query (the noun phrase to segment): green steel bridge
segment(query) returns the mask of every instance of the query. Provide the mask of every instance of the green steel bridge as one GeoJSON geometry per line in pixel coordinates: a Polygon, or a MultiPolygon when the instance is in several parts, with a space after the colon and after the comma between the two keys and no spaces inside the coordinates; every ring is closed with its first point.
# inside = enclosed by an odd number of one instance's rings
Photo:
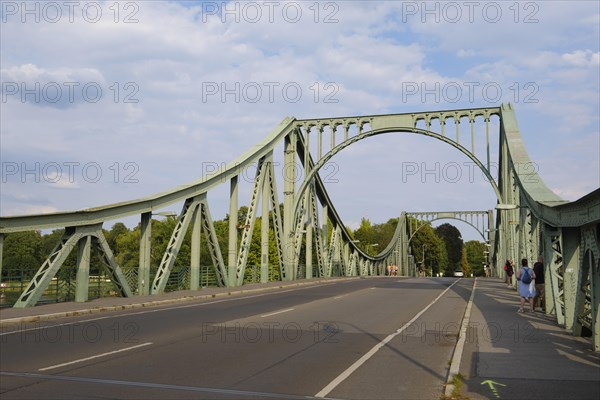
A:
{"type": "Polygon", "coordinates": [[[90,254],[93,246],[100,255],[106,272],[120,296],[161,294],[164,290],[187,231],[192,231],[189,289],[198,290],[200,277],[200,243],[206,240],[218,284],[224,286],[243,285],[252,236],[259,214],[268,217],[260,219],[261,254],[260,281],[267,282],[269,263],[269,231],[274,231],[279,261],[279,274],[282,280],[304,279],[335,274],[349,276],[384,275],[388,265],[398,265],[399,275],[414,277],[417,273],[409,243],[416,230],[425,223],[441,219],[459,219],[476,229],[489,246],[488,258],[494,276],[502,277],[504,260],[526,258],[534,260],[541,255],[545,260],[547,313],[574,335],[581,335],[584,328],[591,330],[594,350],[600,352],[600,188],[573,202],[561,199],[543,183],[525,149],[512,104],[504,104],[499,107],[311,119],[286,118],[262,141],[232,162],[191,183],[145,198],[83,210],[48,214],[0,217],[0,277],[4,237],[14,232],[64,227],[64,234],[20,295],[13,307],[35,306],[71,252],[77,250],[76,302],[87,302],[90,282],[90,254]],[[353,241],[329,196],[319,172],[337,154],[349,146],[374,136],[399,133],[424,135],[442,141],[463,153],[481,170],[496,195],[497,202],[484,211],[445,211],[422,213],[402,213],[392,241],[375,256],[368,255],[353,241]],[[139,265],[137,273],[137,287],[129,283],[117,262],[102,230],[104,222],[138,215],[140,222],[139,265]],[[229,215],[237,215],[240,179],[249,168],[256,168],[245,223],[240,225],[235,218],[229,218],[227,250],[222,252],[215,232],[208,199],[209,192],[219,185],[229,185],[229,215]],[[155,275],[151,273],[151,216],[174,203],[184,203],[155,275]],[[276,174],[275,151],[283,146],[283,174],[276,174]],[[475,138],[486,141],[485,149],[476,154],[475,138]]]}

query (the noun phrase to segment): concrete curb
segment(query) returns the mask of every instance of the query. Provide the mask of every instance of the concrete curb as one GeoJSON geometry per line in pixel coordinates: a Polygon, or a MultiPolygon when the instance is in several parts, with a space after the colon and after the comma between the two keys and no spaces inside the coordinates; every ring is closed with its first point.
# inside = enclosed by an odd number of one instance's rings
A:
{"type": "Polygon", "coordinates": [[[469,323],[477,282],[477,278],[475,277],[471,295],[466,308],[461,325],[459,338],[455,347],[449,370],[444,395],[448,397],[452,397],[452,393],[455,388],[455,385],[451,383],[455,375],[457,375],[460,371],[460,366],[463,352],[466,340],[467,331],[469,323]]]}
{"type": "Polygon", "coordinates": [[[61,318],[94,314],[106,312],[152,307],[185,302],[237,295],[275,290],[291,287],[295,287],[311,285],[330,282],[337,282],[364,278],[358,276],[336,279],[320,280],[308,282],[299,282],[290,284],[239,290],[209,294],[202,294],[195,296],[187,296],[170,299],[160,300],[156,300],[138,303],[98,307],[76,310],[47,314],[42,314],[4,319],[0,319],[0,327],[8,325],[23,323],[44,321],[61,318]]]}

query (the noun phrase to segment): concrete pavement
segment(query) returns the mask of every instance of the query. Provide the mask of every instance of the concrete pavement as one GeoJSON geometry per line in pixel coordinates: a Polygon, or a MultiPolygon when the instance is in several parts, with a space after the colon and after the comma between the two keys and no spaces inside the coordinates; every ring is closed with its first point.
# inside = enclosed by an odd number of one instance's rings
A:
{"type": "Polygon", "coordinates": [[[591,339],[573,336],[556,324],[554,317],[538,312],[518,313],[519,299],[517,292],[509,288],[500,280],[489,278],[478,278],[475,291],[473,305],[459,372],[465,376],[464,385],[460,392],[464,398],[477,399],[497,398],[502,399],[600,399],[600,353],[593,352],[591,339]]]}

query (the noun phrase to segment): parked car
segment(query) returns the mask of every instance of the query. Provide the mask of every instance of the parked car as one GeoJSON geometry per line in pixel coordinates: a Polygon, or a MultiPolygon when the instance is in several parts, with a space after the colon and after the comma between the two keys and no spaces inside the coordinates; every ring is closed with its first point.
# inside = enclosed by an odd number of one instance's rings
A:
{"type": "Polygon", "coordinates": [[[464,277],[464,274],[462,270],[455,270],[453,274],[455,278],[456,277],[464,277]]]}

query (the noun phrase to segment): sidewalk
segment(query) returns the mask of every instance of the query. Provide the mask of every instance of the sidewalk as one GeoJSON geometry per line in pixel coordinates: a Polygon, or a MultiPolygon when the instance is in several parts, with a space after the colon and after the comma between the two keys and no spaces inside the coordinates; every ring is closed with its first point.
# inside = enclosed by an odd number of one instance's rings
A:
{"type": "Polygon", "coordinates": [[[574,337],[556,324],[553,316],[547,316],[540,312],[532,313],[518,313],[519,299],[517,290],[507,288],[502,281],[492,278],[478,278],[476,287],[468,331],[460,368],[465,379],[461,392],[463,398],[478,399],[498,398],[503,399],[600,399],[600,353],[593,352],[590,338],[574,337]]]}
{"type": "Polygon", "coordinates": [[[360,279],[360,277],[350,277],[346,278],[320,278],[297,281],[277,281],[260,284],[247,284],[240,287],[225,288],[221,287],[209,287],[193,291],[189,290],[165,293],[160,295],[134,296],[129,298],[113,297],[101,298],[81,303],[72,302],[54,303],[25,308],[6,308],[0,309],[0,326],[10,324],[49,320],[59,318],[113,311],[164,305],[176,303],[236,295],[258,293],[283,288],[304,286],[327,282],[340,281],[351,279],[360,279]]]}

